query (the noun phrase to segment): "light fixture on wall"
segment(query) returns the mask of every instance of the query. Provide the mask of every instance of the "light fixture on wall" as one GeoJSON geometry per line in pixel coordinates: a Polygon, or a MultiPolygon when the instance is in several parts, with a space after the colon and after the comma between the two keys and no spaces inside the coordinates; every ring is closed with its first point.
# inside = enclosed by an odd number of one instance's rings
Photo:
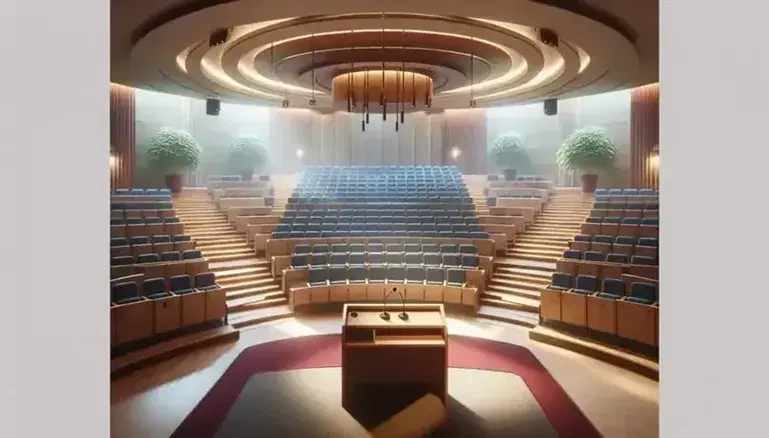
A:
{"type": "MultiPolygon", "coordinates": [[[[469,106],[472,108],[476,108],[476,102],[474,98],[474,53],[475,52],[471,51],[470,58],[470,95],[469,106]]],[[[475,37],[471,38],[471,42],[474,42],[474,38],[475,37]]]]}
{"type": "Polygon", "coordinates": [[[304,155],[304,150],[300,148],[296,150],[296,154],[297,158],[302,159],[304,155]]]}
{"type": "Polygon", "coordinates": [[[652,169],[656,170],[659,169],[660,160],[659,151],[659,145],[655,145],[652,149],[651,153],[648,159],[649,165],[652,169]]]}
{"type": "Polygon", "coordinates": [[[114,151],[111,147],[110,149],[109,160],[110,169],[114,169],[117,160],[115,156],[114,151]]]}
{"type": "Polygon", "coordinates": [[[451,150],[451,155],[454,160],[457,160],[458,158],[461,154],[461,150],[457,147],[453,147],[451,150]]]}

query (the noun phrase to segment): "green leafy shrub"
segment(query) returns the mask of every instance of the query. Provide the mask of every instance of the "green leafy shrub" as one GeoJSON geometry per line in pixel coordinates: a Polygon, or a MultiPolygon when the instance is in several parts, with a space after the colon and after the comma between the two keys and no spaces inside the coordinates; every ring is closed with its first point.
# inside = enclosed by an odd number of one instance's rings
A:
{"type": "Polygon", "coordinates": [[[561,168],[569,170],[579,170],[585,172],[590,172],[609,168],[613,166],[617,151],[612,140],[603,128],[597,127],[587,127],[575,131],[568,137],[564,141],[557,153],[557,163],[561,168]]]}
{"type": "Polygon", "coordinates": [[[245,176],[249,176],[259,171],[267,164],[268,156],[267,152],[259,138],[254,136],[241,136],[234,140],[229,146],[229,168],[231,172],[245,176]]]}
{"type": "Polygon", "coordinates": [[[524,171],[530,168],[531,164],[531,160],[527,150],[524,148],[522,139],[519,134],[513,133],[501,134],[496,138],[492,145],[491,155],[494,165],[503,169],[513,169],[519,171],[524,171]]]}
{"type": "Polygon", "coordinates": [[[200,153],[200,146],[193,136],[187,132],[182,130],[171,128],[161,128],[157,134],[151,138],[150,144],[148,150],[148,154],[150,162],[150,166],[153,170],[169,174],[180,173],[195,168],[198,164],[200,153]]]}

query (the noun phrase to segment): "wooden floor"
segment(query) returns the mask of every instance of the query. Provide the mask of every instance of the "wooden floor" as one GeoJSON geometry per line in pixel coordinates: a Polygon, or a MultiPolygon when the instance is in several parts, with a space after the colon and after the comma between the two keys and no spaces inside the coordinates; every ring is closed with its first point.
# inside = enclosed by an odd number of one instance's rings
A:
{"type": "MultiPolygon", "coordinates": [[[[247,346],[272,340],[325,333],[340,333],[341,317],[304,317],[300,319],[291,318],[255,326],[241,332],[240,339],[235,343],[217,344],[186,352],[113,381],[112,386],[111,428],[113,438],[167,438],[211,387],[240,351],[247,346]]],[[[450,317],[448,323],[450,333],[498,340],[525,346],[533,352],[605,437],[617,437],[652,438],[657,436],[658,414],[658,382],[642,376],[561,348],[531,341],[525,328],[508,324],[474,318],[460,318],[450,317]]]]}

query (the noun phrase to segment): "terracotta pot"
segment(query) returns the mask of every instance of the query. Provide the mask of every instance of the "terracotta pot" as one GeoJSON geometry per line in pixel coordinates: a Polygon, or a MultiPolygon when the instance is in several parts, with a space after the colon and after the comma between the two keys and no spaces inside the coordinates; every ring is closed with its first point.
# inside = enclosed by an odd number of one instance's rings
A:
{"type": "Polygon", "coordinates": [[[515,169],[504,169],[504,176],[506,181],[515,181],[515,180],[517,176],[517,170],[515,169]]]}
{"type": "Polygon", "coordinates": [[[584,193],[594,193],[597,187],[598,178],[598,174],[583,174],[581,177],[581,188],[584,193]]]}
{"type": "Polygon", "coordinates": [[[182,176],[179,174],[171,174],[169,175],[165,175],[165,179],[166,187],[170,190],[172,194],[177,194],[181,193],[182,189],[182,176]]]}

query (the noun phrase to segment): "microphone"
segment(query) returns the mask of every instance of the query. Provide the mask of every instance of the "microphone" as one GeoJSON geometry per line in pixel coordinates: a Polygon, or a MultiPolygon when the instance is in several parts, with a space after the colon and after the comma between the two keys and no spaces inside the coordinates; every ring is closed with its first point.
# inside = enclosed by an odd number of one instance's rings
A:
{"type": "Polygon", "coordinates": [[[381,319],[388,321],[390,320],[390,315],[387,311],[387,300],[391,294],[396,293],[400,296],[401,300],[402,308],[402,312],[398,316],[401,320],[405,321],[409,320],[409,316],[406,312],[405,307],[405,298],[402,293],[398,291],[397,287],[393,287],[393,289],[385,295],[384,307],[384,311],[380,315],[381,319]]]}

